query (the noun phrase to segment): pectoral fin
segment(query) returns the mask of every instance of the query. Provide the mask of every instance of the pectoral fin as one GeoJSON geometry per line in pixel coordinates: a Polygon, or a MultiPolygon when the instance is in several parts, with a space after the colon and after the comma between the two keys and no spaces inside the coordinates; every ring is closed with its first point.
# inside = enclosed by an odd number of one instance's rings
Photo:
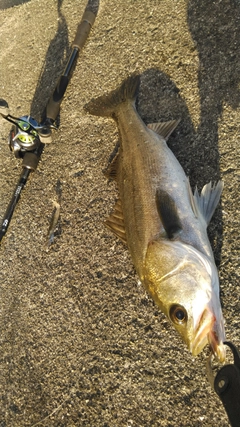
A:
{"type": "Polygon", "coordinates": [[[176,205],[174,201],[168,193],[161,189],[156,190],[156,202],[158,213],[164,228],[167,234],[168,238],[172,240],[175,239],[182,230],[181,222],[178,214],[176,205]]]}
{"type": "Polygon", "coordinates": [[[151,123],[146,126],[161,136],[167,141],[171,134],[175,129],[179,123],[181,121],[179,120],[171,120],[171,121],[160,123],[151,123]]]}
{"type": "Polygon", "coordinates": [[[122,200],[118,199],[115,206],[113,213],[109,216],[105,222],[105,225],[118,237],[125,243],[127,243],[126,239],[126,235],[124,223],[123,216],[121,201],[122,200]]]}

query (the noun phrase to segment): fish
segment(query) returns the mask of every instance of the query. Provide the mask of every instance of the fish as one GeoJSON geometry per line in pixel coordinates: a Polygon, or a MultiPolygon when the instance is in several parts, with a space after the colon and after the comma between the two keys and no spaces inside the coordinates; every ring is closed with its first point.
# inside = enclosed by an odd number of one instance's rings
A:
{"type": "Polygon", "coordinates": [[[207,183],[199,194],[197,187],[193,193],[188,179],[179,162],[166,143],[168,139],[177,126],[180,120],[172,120],[162,123],[145,124],[136,110],[136,99],[140,84],[140,74],[133,74],[125,79],[119,87],[108,94],[91,100],[84,107],[87,112],[93,115],[113,118],[117,124],[119,135],[119,148],[107,171],[108,178],[116,180],[119,196],[113,211],[105,222],[108,228],[127,245],[135,268],[140,280],[159,308],[164,313],[180,335],[191,353],[196,356],[208,345],[218,361],[223,362],[226,356],[224,343],[225,337],[224,321],[220,302],[219,277],[212,249],[208,238],[207,227],[218,204],[223,188],[223,181],[207,183]]]}

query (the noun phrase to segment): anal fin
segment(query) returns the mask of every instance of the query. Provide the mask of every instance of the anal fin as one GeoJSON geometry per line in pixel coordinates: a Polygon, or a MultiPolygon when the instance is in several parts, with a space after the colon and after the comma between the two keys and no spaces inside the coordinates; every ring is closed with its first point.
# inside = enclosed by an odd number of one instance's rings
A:
{"type": "Polygon", "coordinates": [[[110,180],[116,180],[118,170],[119,158],[119,143],[118,143],[115,148],[114,152],[113,153],[114,155],[111,160],[108,166],[104,172],[104,175],[110,180]]]}
{"type": "Polygon", "coordinates": [[[121,200],[119,199],[118,199],[115,205],[113,213],[110,215],[104,223],[111,231],[125,243],[127,243],[126,236],[125,228],[124,224],[122,208],[121,200]]]}

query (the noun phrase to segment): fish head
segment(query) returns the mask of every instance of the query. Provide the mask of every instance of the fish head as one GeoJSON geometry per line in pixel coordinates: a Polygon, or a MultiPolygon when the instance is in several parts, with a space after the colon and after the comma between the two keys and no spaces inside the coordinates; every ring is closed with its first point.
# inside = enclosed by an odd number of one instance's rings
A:
{"type": "Polygon", "coordinates": [[[193,355],[195,356],[199,354],[207,344],[209,344],[216,358],[222,363],[225,359],[225,348],[223,343],[225,339],[224,324],[219,295],[219,284],[218,273],[214,262],[191,246],[178,241],[173,241],[155,240],[149,243],[145,259],[143,279],[145,285],[152,297],[160,308],[169,319],[184,341],[193,355]]]}

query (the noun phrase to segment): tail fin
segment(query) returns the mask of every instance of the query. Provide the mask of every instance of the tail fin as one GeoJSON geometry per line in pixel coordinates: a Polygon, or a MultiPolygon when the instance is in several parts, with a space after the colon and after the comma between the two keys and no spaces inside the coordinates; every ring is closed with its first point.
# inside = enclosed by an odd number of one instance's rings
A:
{"type": "Polygon", "coordinates": [[[91,114],[101,116],[113,116],[116,112],[119,105],[125,102],[134,102],[137,94],[140,83],[140,76],[135,74],[124,80],[122,84],[115,90],[111,92],[107,95],[100,96],[99,98],[93,99],[88,103],[84,107],[85,110],[91,114]]]}

